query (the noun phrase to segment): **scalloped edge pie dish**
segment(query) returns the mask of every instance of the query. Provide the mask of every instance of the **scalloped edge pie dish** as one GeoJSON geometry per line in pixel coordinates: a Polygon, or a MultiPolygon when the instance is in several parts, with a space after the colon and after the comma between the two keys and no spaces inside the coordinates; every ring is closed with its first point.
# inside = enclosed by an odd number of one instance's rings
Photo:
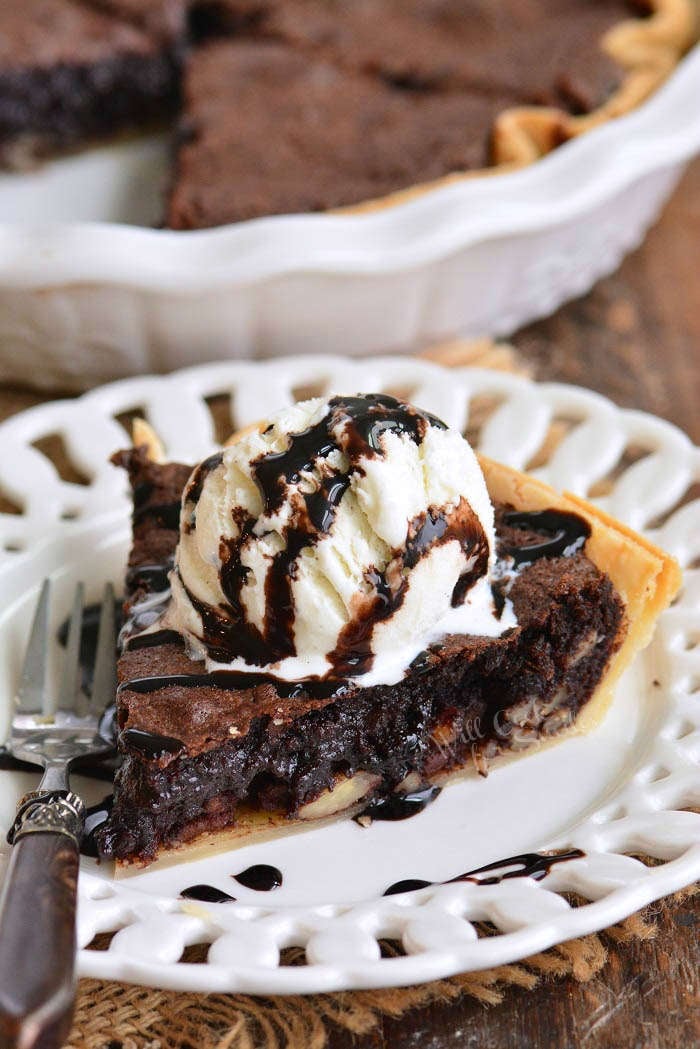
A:
{"type": "MultiPolygon", "coordinates": [[[[104,379],[169,370],[206,359],[254,358],[328,352],[331,329],[334,352],[353,356],[410,348],[454,335],[504,335],[589,289],[598,278],[614,270],[627,252],[637,246],[680,176],[686,161],[700,148],[700,47],[695,47],[661,88],[638,109],[572,140],[534,164],[510,173],[455,180],[398,205],[362,213],[270,217],[208,231],[179,233],[93,222],[0,225],[0,378],[46,387],[84,388],[104,379]]],[[[117,149],[111,176],[118,187],[121,168],[117,149]]],[[[78,174],[85,197],[90,195],[90,177],[78,174]]]]}

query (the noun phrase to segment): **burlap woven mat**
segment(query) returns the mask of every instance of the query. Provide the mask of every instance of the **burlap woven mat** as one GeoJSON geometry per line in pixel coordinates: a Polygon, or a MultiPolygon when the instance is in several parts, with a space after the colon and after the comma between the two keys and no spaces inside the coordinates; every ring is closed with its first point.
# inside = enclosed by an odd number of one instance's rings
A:
{"type": "MultiPolygon", "coordinates": [[[[532,991],[544,981],[569,977],[583,983],[591,980],[605,969],[609,946],[653,939],[656,934],[655,917],[697,893],[696,887],[681,891],[673,897],[602,932],[564,943],[519,962],[480,972],[465,974],[410,988],[303,996],[259,998],[246,995],[208,995],[171,992],[89,979],[80,981],[73,1029],[65,1049],[324,1049],[335,1026],[356,1036],[368,1035],[385,1017],[398,1018],[418,1007],[470,997],[486,1006],[498,1005],[514,987],[532,991]]],[[[432,348],[423,355],[448,366],[473,365],[528,374],[528,369],[512,348],[485,341],[466,344],[458,341],[432,348]]],[[[0,420],[48,398],[26,391],[0,389],[0,420]]],[[[0,510],[8,509],[0,496],[0,510]]]]}
{"type": "Polygon", "coordinates": [[[324,1049],[335,1027],[358,1036],[367,1035],[386,1017],[397,1018],[422,1005],[450,1002],[466,995],[489,1007],[501,1003],[512,988],[534,991],[543,981],[571,977],[582,984],[591,980],[606,967],[609,946],[653,939],[656,934],[655,918],[666,908],[674,907],[697,892],[692,887],[602,932],[564,943],[517,963],[406,988],[303,996],[259,998],[247,995],[195,994],[162,991],[95,980],[80,981],[74,1026],[66,1049],[324,1049]]]}

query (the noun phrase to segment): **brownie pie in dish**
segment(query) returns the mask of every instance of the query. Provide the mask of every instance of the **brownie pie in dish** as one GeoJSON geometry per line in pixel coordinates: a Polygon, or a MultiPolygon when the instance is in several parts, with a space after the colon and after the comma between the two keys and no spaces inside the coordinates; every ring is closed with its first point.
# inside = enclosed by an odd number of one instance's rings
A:
{"type": "Polygon", "coordinates": [[[463,437],[430,414],[387,395],[354,395],[300,403],[236,436],[224,449],[197,465],[163,462],[155,439],[141,426],[133,448],[114,457],[128,471],[133,492],[133,542],[127,574],[116,719],[122,757],[111,815],[97,835],[101,854],[124,864],[142,864],[179,849],[223,847],[348,813],[367,819],[389,806],[419,807],[436,795],[446,778],[471,771],[485,776],[493,763],[594,726],[604,715],[621,672],[650,638],[656,619],[681,584],[675,560],[575,496],[563,496],[528,475],[477,457],[463,437]]]}
{"type": "Polygon", "coordinates": [[[166,223],[175,229],[204,228],[266,215],[396,204],[447,180],[532,162],[568,139],[634,108],[664,81],[693,39],[694,14],[689,0],[289,0],[206,0],[195,5],[193,19],[197,40],[185,65],[179,143],[166,223]]]}
{"type": "Polygon", "coordinates": [[[448,179],[531,162],[575,135],[634,108],[663,82],[694,38],[693,0],[238,0],[4,0],[0,6],[0,165],[20,168],[51,153],[134,129],[176,121],[175,157],[164,222],[174,229],[206,228],[265,215],[387,205],[448,179]]]}

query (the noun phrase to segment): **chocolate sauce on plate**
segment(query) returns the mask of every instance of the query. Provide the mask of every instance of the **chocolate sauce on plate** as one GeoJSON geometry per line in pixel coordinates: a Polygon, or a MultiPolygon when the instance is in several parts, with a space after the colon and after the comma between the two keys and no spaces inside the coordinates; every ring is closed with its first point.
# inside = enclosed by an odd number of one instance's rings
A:
{"type": "Polygon", "coordinates": [[[359,813],[354,817],[355,821],[362,823],[366,821],[400,821],[411,817],[420,813],[437,798],[441,791],[439,786],[427,785],[415,790],[404,793],[396,793],[374,799],[359,813]]]}
{"type": "Polygon", "coordinates": [[[180,893],[180,897],[197,901],[211,903],[220,903],[235,902],[236,898],[225,892],[212,886],[204,884],[197,884],[184,889],[180,893]]]}
{"type": "Polygon", "coordinates": [[[258,864],[250,867],[238,874],[233,876],[235,880],[245,887],[256,891],[263,892],[271,891],[281,886],[283,882],[282,872],[276,867],[264,864],[258,864]]]}
{"type": "Polygon", "coordinates": [[[525,853],[503,859],[471,870],[442,882],[434,882],[417,879],[407,879],[394,883],[384,892],[385,896],[394,895],[436,885],[442,885],[468,881],[480,885],[493,885],[509,879],[528,877],[538,882],[547,876],[555,865],[584,857],[585,853],[577,848],[566,851],[551,854],[539,853],[525,853]],[[478,877],[486,873],[488,877],[478,877]],[[492,872],[503,872],[488,875],[492,872]]]}

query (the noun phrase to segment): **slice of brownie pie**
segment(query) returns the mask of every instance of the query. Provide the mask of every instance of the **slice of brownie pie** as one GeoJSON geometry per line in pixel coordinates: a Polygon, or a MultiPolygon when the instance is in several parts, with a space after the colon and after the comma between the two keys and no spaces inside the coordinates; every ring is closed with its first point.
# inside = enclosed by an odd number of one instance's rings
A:
{"type": "Polygon", "coordinates": [[[560,495],[534,478],[476,456],[465,440],[432,415],[385,395],[358,395],[301,403],[240,434],[231,444],[197,466],[158,461],[157,447],[142,427],[137,446],[114,457],[129,473],[135,503],[117,698],[118,743],[123,756],[110,818],[98,833],[100,853],[123,864],[145,864],[165,854],[190,858],[193,848],[221,848],[376,806],[392,804],[471,769],[485,776],[492,764],[594,726],[604,716],[621,673],[650,638],[657,618],[681,585],[676,561],[578,497],[560,495]],[[468,727],[478,722],[482,730],[476,743],[468,727]]]}

